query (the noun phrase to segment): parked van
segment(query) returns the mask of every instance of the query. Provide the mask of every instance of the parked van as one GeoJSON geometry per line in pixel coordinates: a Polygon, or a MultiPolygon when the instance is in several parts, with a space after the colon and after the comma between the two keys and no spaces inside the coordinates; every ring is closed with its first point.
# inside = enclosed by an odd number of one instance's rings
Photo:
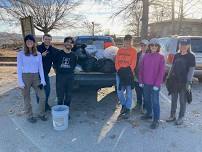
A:
{"type": "Polygon", "coordinates": [[[197,79],[198,77],[199,82],[202,82],[202,36],[173,36],[171,37],[165,37],[159,38],[159,42],[161,45],[161,52],[164,56],[166,61],[166,72],[168,73],[169,69],[170,70],[174,56],[177,52],[179,49],[179,39],[184,38],[189,38],[191,41],[191,51],[195,54],[196,60],[196,67],[194,75],[197,79]]]}

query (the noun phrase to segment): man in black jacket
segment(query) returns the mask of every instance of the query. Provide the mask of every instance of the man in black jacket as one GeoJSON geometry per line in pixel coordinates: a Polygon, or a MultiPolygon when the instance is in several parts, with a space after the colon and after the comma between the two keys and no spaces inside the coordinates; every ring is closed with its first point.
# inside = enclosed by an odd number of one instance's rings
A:
{"type": "MultiPolygon", "coordinates": [[[[42,54],[42,58],[44,73],[45,80],[46,82],[46,86],[44,88],[46,97],[45,110],[50,110],[50,107],[48,103],[48,99],[50,94],[50,84],[49,73],[52,66],[54,53],[58,50],[51,45],[52,37],[51,35],[47,34],[45,34],[42,39],[43,39],[43,43],[42,44],[37,46],[37,50],[42,54]]],[[[37,100],[38,102],[38,98],[37,96],[37,100]]]]}

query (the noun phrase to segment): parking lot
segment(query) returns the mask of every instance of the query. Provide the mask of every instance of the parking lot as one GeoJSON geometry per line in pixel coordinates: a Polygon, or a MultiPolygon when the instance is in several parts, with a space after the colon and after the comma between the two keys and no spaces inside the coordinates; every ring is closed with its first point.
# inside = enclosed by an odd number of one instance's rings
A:
{"type": "MultiPolygon", "coordinates": [[[[131,151],[140,152],[202,152],[202,119],[201,115],[202,111],[202,85],[196,81],[194,82],[193,89],[193,103],[187,107],[186,119],[184,125],[177,127],[172,123],[170,124],[165,122],[165,119],[169,116],[170,106],[170,99],[164,86],[162,87],[160,100],[161,102],[161,120],[160,127],[156,130],[149,129],[150,122],[140,120],[141,114],[135,111],[132,112],[130,119],[126,120],[117,120],[120,110],[114,88],[108,88],[100,90],[96,96],[95,91],[89,90],[74,92],[73,98],[73,102],[70,113],[71,113],[71,118],[69,122],[69,126],[67,130],[61,132],[53,130],[51,115],[49,112],[49,120],[46,122],[39,121],[35,124],[31,124],[27,122],[22,112],[22,98],[20,90],[15,88],[16,84],[16,73],[10,75],[9,88],[4,88],[5,81],[1,81],[0,110],[1,131],[0,132],[0,152],[54,152],[56,151],[63,152],[127,152],[131,151]]],[[[52,85],[52,89],[50,101],[54,104],[55,98],[55,77],[52,76],[51,81],[52,85]]],[[[35,102],[35,95],[32,93],[33,104],[37,105],[35,102]]]]}

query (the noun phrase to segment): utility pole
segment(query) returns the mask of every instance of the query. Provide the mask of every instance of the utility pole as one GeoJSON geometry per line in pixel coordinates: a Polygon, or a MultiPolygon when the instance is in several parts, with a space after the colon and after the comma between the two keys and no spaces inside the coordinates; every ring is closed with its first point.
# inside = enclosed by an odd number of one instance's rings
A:
{"type": "Polygon", "coordinates": [[[96,23],[92,22],[92,36],[94,36],[95,32],[95,24],[96,23]]]}
{"type": "Polygon", "coordinates": [[[175,33],[175,0],[171,0],[172,6],[172,35],[176,34],[175,33]]]}

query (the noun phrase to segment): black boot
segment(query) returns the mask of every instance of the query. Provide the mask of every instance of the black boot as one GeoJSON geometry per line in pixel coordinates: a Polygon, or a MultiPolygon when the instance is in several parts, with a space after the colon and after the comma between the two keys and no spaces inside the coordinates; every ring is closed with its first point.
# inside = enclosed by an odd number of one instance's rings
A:
{"type": "Polygon", "coordinates": [[[154,129],[158,128],[159,124],[159,121],[158,120],[154,120],[151,125],[150,128],[153,129],[154,129]]]}
{"type": "Polygon", "coordinates": [[[153,117],[148,114],[143,114],[145,115],[141,116],[141,120],[145,120],[152,119],[152,118],[153,117]]]}

